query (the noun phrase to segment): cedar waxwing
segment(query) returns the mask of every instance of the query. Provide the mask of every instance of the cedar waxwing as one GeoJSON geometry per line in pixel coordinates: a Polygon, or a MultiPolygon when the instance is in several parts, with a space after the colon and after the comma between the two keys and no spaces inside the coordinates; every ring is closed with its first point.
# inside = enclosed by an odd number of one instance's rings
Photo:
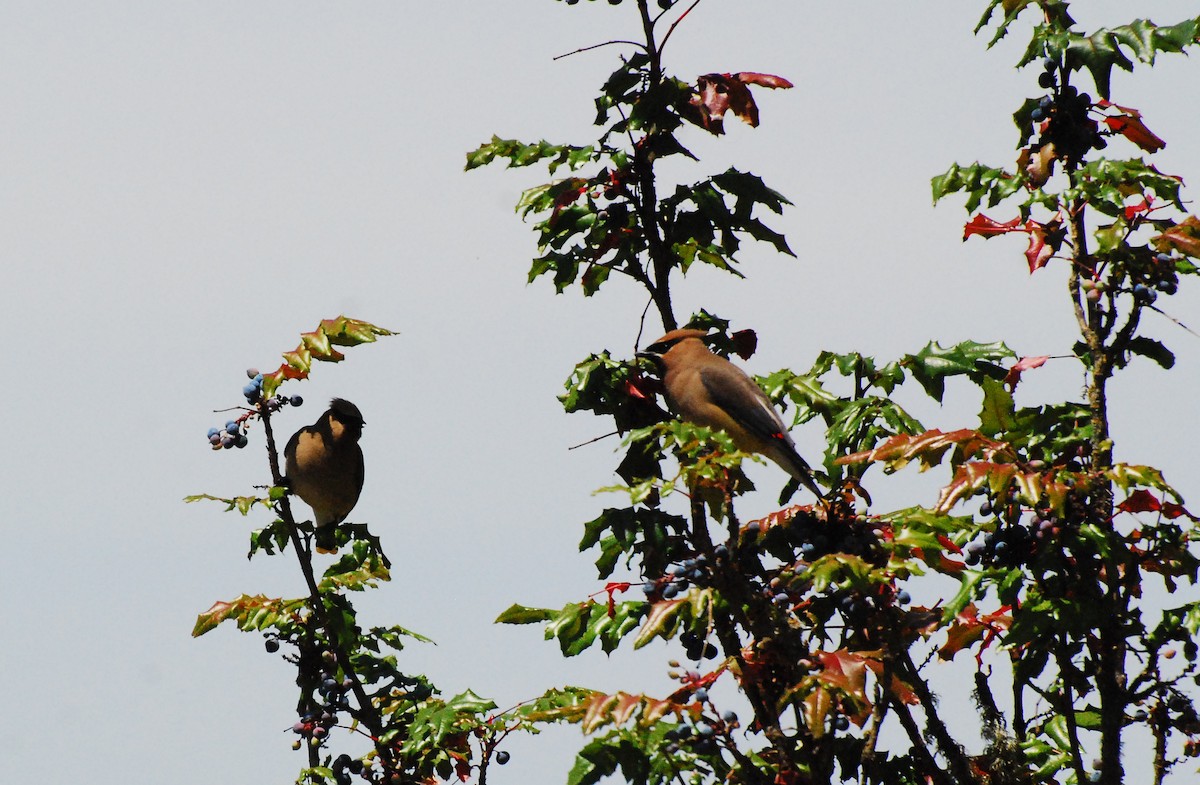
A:
{"type": "Polygon", "coordinates": [[[356,405],[336,397],[315,424],[301,428],[290,439],[284,451],[289,488],[314,510],[315,546],[320,553],[336,553],[336,525],[345,519],[358,500],[364,482],[364,463],[359,441],[365,423],[356,405]]]}
{"type": "Polygon", "coordinates": [[[762,389],[742,370],[724,358],[711,352],[704,342],[706,331],[695,329],[679,329],[669,332],[636,356],[652,358],[658,366],[668,405],[682,418],[697,425],[724,430],[740,450],[764,455],[774,461],[821,500],[823,493],[813,480],[811,467],[800,455],[781,418],[762,389]]]}

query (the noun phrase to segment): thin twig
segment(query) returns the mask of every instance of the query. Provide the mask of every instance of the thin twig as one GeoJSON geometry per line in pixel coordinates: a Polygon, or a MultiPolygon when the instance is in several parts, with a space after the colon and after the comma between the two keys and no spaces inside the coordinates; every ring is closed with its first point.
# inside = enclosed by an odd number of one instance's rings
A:
{"type": "Polygon", "coordinates": [[[561,59],[581,53],[612,45],[631,45],[645,50],[645,46],[639,42],[627,40],[611,40],[601,43],[579,48],[570,52],[558,55],[552,58],[552,61],[557,61],[561,59]]]}
{"type": "Polygon", "coordinates": [[[694,0],[690,7],[683,12],[670,26],[667,32],[659,44],[658,49],[660,53],[676,28],[684,18],[690,14],[693,9],[699,4],[701,0],[694,0]]]}
{"type": "Polygon", "coordinates": [[[569,451],[577,449],[581,447],[589,445],[610,437],[612,436],[619,435],[620,431],[613,431],[572,446],[567,448],[569,451]]]}

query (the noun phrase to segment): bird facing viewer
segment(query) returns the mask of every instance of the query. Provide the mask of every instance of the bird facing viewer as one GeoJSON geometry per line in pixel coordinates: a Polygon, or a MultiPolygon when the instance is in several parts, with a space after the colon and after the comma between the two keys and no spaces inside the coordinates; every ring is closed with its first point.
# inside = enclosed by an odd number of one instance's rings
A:
{"type": "Polygon", "coordinates": [[[333,398],[329,407],[313,425],[301,428],[290,439],[284,450],[287,478],[289,489],[312,508],[314,514],[315,546],[322,553],[336,553],[336,525],[344,520],[354,507],[360,495],[364,479],[364,463],[359,441],[364,423],[361,413],[355,405],[343,399],[333,398]]]}
{"type": "Polygon", "coordinates": [[[707,331],[695,329],[676,329],[663,336],[637,355],[651,359],[657,364],[669,407],[685,420],[697,425],[724,430],[740,450],[763,455],[775,462],[820,499],[824,496],[814,480],[811,467],[800,455],[781,417],[760,387],[742,370],[726,359],[712,352],[704,342],[707,331]]]}

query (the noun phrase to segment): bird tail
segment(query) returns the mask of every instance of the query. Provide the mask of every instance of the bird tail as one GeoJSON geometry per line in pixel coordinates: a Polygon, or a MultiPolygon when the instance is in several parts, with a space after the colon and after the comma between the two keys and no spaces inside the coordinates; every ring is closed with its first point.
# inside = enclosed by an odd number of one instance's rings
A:
{"type": "Polygon", "coordinates": [[[812,468],[791,444],[781,443],[774,445],[773,456],[778,463],[796,480],[816,496],[818,500],[824,498],[824,492],[815,482],[812,468]]]}
{"type": "Polygon", "coordinates": [[[315,527],[315,548],[320,553],[330,554],[337,553],[338,547],[336,540],[337,525],[333,523],[315,527]]]}

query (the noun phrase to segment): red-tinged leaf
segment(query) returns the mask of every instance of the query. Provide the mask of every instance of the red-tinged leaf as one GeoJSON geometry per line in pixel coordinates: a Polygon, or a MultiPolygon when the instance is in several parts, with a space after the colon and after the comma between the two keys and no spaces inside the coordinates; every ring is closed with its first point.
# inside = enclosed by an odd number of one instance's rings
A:
{"type": "Polygon", "coordinates": [[[736,74],[709,73],[697,78],[697,88],[689,103],[696,111],[696,115],[686,117],[715,135],[724,134],[723,121],[724,115],[730,111],[752,127],[759,125],[758,110],[748,86],[752,84],[772,88],[789,88],[793,85],[785,79],[773,75],[750,72],[736,74]]]}
{"type": "Polygon", "coordinates": [[[918,697],[908,684],[893,674],[890,688],[890,692],[898,698],[903,703],[909,705],[917,705],[920,701],[918,697]]]}
{"type": "Polygon", "coordinates": [[[980,624],[964,624],[954,623],[948,631],[946,643],[938,651],[939,657],[944,660],[950,660],[960,651],[970,646],[983,638],[986,628],[980,624]]]}
{"type": "Polygon", "coordinates": [[[613,694],[594,693],[587,701],[581,724],[584,734],[590,734],[609,724],[623,725],[633,719],[640,709],[639,724],[645,726],[654,724],[671,711],[684,711],[685,707],[675,701],[655,699],[644,695],[620,692],[613,694]]]}
{"type": "Polygon", "coordinates": [[[937,552],[937,565],[931,564],[928,559],[924,560],[933,568],[944,574],[954,575],[963,572],[966,568],[965,563],[951,559],[942,552],[937,552]]]}
{"type": "Polygon", "coordinates": [[[865,690],[865,679],[867,659],[861,655],[843,649],[832,652],[816,652],[815,654],[822,667],[816,673],[816,677],[822,684],[835,688],[852,697],[860,703],[870,705],[865,690]]]}
{"type": "Polygon", "coordinates": [[[236,621],[240,629],[247,630],[264,629],[273,625],[275,620],[281,616],[293,617],[305,604],[305,599],[293,599],[269,598],[261,594],[252,596],[243,594],[231,601],[217,601],[210,609],[199,616],[192,632],[193,637],[198,637],[210,631],[229,618],[236,621]]]}
{"type": "Polygon", "coordinates": [[[743,83],[756,85],[774,89],[779,88],[785,89],[793,87],[793,83],[782,77],[775,75],[752,72],[740,72],[733,75],[735,79],[743,83]]]}
{"type": "Polygon", "coordinates": [[[1152,208],[1153,199],[1143,196],[1140,204],[1133,204],[1127,205],[1124,209],[1124,217],[1126,221],[1131,221],[1140,214],[1149,212],[1152,208]]]}
{"type": "Polygon", "coordinates": [[[994,220],[979,212],[964,227],[963,241],[974,235],[989,237],[1016,231],[1026,231],[1020,224],[1022,220],[1018,217],[1002,223],[994,220]]]}
{"type": "Polygon", "coordinates": [[[586,180],[579,178],[570,178],[558,186],[562,188],[555,198],[553,208],[547,222],[547,226],[553,228],[562,210],[574,203],[587,191],[588,187],[586,180]]]}
{"type": "Polygon", "coordinates": [[[294,370],[300,372],[307,372],[311,367],[311,354],[305,347],[298,347],[296,350],[283,353],[283,357],[286,364],[294,370]]]}
{"type": "Polygon", "coordinates": [[[1004,383],[1010,387],[1010,391],[1014,391],[1019,382],[1024,371],[1031,370],[1041,367],[1049,358],[1049,356],[1031,356],[1021,358],[1010,368],[1005,377],[1004,383]]]}
{"type": "Polygon", "coordinates": [[[748,359],[755,353],[757,346],[757,337],[756,332],[752,329],[744,329],[732,333],[730,337],[732,341],[734,350],[737,355],[743,359],[748,359]]]}
{"type": "Polygon", "coordinates": [[[625,694],[621,694],[618,700],[613,704],[611,713],[613,722],[619,725],[623,724],[629,720],[637,709],[641,701],[638,696],[625,694]]]}
{"type": "Polygon", "coordinates": [[[610,618],[615,617],[615,603],[614,594],[625,591],[629,589],[631,584],[627,582],[609,582],[604,589],[607,595],[607,613],[610,618]]]}
{"type": "Polygon", "coordinates": [[[1162,506],[1162,516],[1170,520],[1173,520],[1182,516],[1185,516],[1193,521],[1200,521],[1200,519],[1188,511],[1180,504],[1173,502],[1164,502],[1162,506]]]}
{"type": "Polygon", "coordinates": [[[962,549],[947,536],[939,534],[936,538],[939,543],[946,549],[956,554],[962,554],[962,549]]]}
{"type": "Polygon", "coordinates": [[[1037,231],[1031,231],[1029,245],[1025,253],[1031,274],[1045,266],[1053,256],[1054,250],[1046,241],[1045,232],[1037,231]]]}
{"type": "MultiPolygon", "coordinates": [[[[718,74],[708,74],[697,78],[697,90],[690,100],[690,104],[698,110],[699,124],[706,130],[715,135],[724,134],[723,118],[730,108],[730,81],[726,75],[718,74]]],[[[748,94],[748,88],[738,82],[739,89],[748,94]]]]}
{"type": "Polygon", "coordinates": [[[944,515],[959,501],[972,495],[986,487],[995,495],[1003,495],[1019,472],[1018,467],[1010,463],[999,463],[988,461],[977,461],[964,464],[958,468],[950,484],[943,488],[933,510],[944,515]]]}
{"type": "Polygon", "coordinates": [[[761,518],[750,521],[742,527],[743,531],[754,524],[758,531],[765,532],[772,528],[787,524],[806,508],[801,505],[793,505],[773,512],[761,518]]]}
{"type": "Polygon", "coordinates": [[[638,399],[645,400],[649,400],[653,397],[642,390],[641,390],[634,379],[627,379],[625,382],[625,391],[628,396],[638,399]]]}
{"type": "Polygon", "coordinates": [[[990,614],[979,616],[976,606],[972,603],[966,606],[958,615],[947,631],[947,641],[939,650],[939,656],[945,660],[951,659],[958,652],[978,641],[986,638],[984,645],[985,649],[997,635],[1011,626],[1012,618],[1007,605],[990,614]]]}
{"type": "Polygon", "coordinates": [[[392,331],[362,321],[340,316],[333,319],[323,319],[315,330],[301,334],[301,341],[295,350],[283,353],[284,363],[274,373],[264,374],[263,398],[272,397],[284,380],[307,379],[314,360],[329,362],[340,362],[345,356],[332,346],[352,346],[376,341],[376,336],[395,335],[392,331]]]}
{"type": "Polygon", "coordinates": [[[1113,131],[1121,134],[1142,149],[1150,153],[1154,153],[1166,147],[1165,141],[1153,134],[1144,124],[1139,117],[1128,115],[1123,115],[1116,117],[1105,117],[1105,124],[1113,131]]]}
{"type": "Polygon", "coordinates": [[[1162,509],[1162,505],[1160,501],[1148,491],[1144,489],[1138,489],[1131,494],[1123,501],[1118,505],[1117,509],[1126,513],[1149,512],[1158,511],[1162,509]]]}
{"type": "Polygon", "coordinates": [[[1027,221],[1024,228],[1030,235],[1030,243],[1025,253],[1031,274],[1045,266],[1062,245],[1066,235],[1061,212],[1053,218],[1043,224],[1032,220],[1027,221]]]}
{"type": "Polygon", "coordinates": [[[1024,148],[1017,159],[1017,166],[1024,170],[1031,185],[1036,188],[1043,186],[1054,173],[1054,164],[1057,159],[1057,152],[1054,143],[1047,143],[1039,146],[1024,148]]]}
{"type": "Polygon", "coordinates": [[[322,331],[318,329],[314,331],[301,333],[301,343],[311,353],[319,355],[328,355],[331,351],[331,345],[328,336],[322,331]]]}
{"type": "Polygon", "coordinates": [[[923,468],[929,468],[941,461],[946,451],[956,446],[956,462],[981,452],[989,455],[1004,447],[1003,443],[992,440],[974,430],[968,429],[946,432],[935,429],[921,434],[912,435],[902,434],[890,437],[871,450],[845,456],[836,460],[837,464],[850,464],[868,461],[886,461],[891,469],[899,469],[914,458],[919,458],[923,468]]]}
{"type": "Polygon", "coordinates": [[[1194,258],[1200,258],[1200,220],[1195,216],[1189,215],[1186,219],[1160,235],[1156,239],[1156,246],[1163,250],[1170,248],[1174,248],[1194,258]]]}

